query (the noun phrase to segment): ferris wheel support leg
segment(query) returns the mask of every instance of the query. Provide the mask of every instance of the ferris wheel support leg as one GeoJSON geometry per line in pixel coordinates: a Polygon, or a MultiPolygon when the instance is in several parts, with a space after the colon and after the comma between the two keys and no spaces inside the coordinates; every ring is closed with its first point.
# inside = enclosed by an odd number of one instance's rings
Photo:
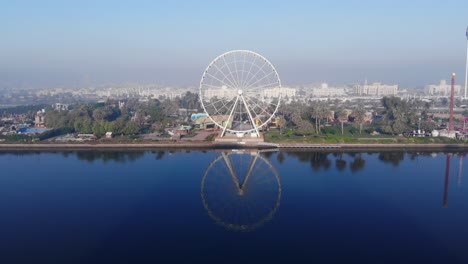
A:
{"type": "Polygon", "coordinates": [[[260,134],[258,129],[255,123],[255,121],[252,116],[248,106],[243,96],[241,95],[240,95],[243,102],[246,108],[246,110],[252,123],[252,125],[254,128],[256,132],[258,138],[259,136],[260,138],[260,134]]]}
{"type": "Polygon", "coordinates": [[[245,178],[241,185],[241,189],[243,189],[244,186],[247,185],[248,179],[249,181],[250,176],[252,173],[253,168],[257,160],[258,156],[256,155],[255,154],[252,160],[251,158],[251,161],[249,165],[247,173],[245,178]]]}
{"type": "Polygon", "coordinates": [[[223,158],[229,171],[233,181],[235,185],[236,186],[239,193],[241,192],[241,188],[239,180],[239,178],[236,173],[228,156],[224,153],[222,153],[223,158]]]}
{"type": "Polygon", "coordinates": [[[221,134],[221,136],[222,138],[225,134],[225,132],[229,123],[229,121],[231,118],[238,101],[239,97],[238,95],[236,99],[236,100],[230,113],[225,125],[223,128],[223,130],[221,134]]]}

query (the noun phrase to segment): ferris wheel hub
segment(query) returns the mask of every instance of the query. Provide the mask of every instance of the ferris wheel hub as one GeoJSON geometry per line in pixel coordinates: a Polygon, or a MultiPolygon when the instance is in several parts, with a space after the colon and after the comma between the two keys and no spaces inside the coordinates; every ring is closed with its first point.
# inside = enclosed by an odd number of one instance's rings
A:
{"type": "Polygon", "coordinates": [[[237,91],[238,95],[242,95],[243,91],[240,89],[237,91]]]}

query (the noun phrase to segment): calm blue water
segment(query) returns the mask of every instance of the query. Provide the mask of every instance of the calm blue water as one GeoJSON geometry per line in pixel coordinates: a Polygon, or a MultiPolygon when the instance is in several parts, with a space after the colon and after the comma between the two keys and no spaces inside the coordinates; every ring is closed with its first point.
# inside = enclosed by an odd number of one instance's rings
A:
{"type": "Polygon", "coordinates": [[[266,153],[198,152],[167,152],[30,152],[0,153],[0,263],[198,263],[331,263],[468,263],[468,168],[463,168],[462,161],[468,167],[468,160],[458,153],[409,153],[395,152],[373,153],[266,153]]]}

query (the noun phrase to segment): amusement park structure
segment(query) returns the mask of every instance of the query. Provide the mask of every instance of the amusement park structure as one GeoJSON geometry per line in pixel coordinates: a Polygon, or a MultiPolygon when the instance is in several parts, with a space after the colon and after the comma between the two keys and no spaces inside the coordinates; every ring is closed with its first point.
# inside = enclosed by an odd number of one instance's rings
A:
{"type": "Polygon", "coordinates": [[[199,89],[199,93],[201,104],[205,112],[213,123],[222,130],[220,137],[230,136],[239,137],[247,137],[257,138],[261,136],[260,131],[272,121],[279,107],[281,98],[281,84],[279,76],[275,68],[268,60],[258,53],[246,50],[234,50],[222,54],[216,58],[208,65],[201,78],[199,89]]]}

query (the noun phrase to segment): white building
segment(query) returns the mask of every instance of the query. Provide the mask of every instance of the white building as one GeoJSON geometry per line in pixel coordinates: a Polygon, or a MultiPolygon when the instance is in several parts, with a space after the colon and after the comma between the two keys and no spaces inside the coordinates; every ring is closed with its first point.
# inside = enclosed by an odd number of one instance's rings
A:
{"type": "Polygon", "coordinates": [[[320,86],[320,88],[312,88],[312,94],[311,92],[312,97],[341,97],[346,95],[345,90],[344,88],[330,87],[329,87],[327,83],[322,83],[320,86]]]}
{"type": "Polygon", "coordinates": [[[387,85],[377,82],[371,84],[357,85],[354,86],[354,93],[359,95],[378,96],[386,96],[391,95],[396,96],[398,92],[398,85],[387,85]]]}
{"type": "MultiPolygon", "coordinates": [[[[450,96],[451,86],[451,84],[447,84],[446,80],[441,80],[439,84],[440,85],[426,85],[425,88],[425,93],[429,95],[433,95],[450,96]]],[[[461,93],[461,86],[459,85],[455,85],[454,87],[455,95],[460,97],[461,93]]]]}
{"type": "Polygon", "coordinates": [[[53,105],[52,104],[53,109],[59,111],[67,111],[69,110],[69,106],[68,104],[57,103],[53,105]]]}
{"type": "Polygon", "coordinates": [[[228,89],[228,88],[224,86],[219,89],[207,89],[203,91],[203,95],[205,100],[208,100],[215,97],[218,98],[234,98],[238,95],[238,91],[233,89],[228,89]]]}
{"type": "Polygon", "coordinates": [[[275,87],[277,88],[265,89],[263,91],[263,97],[266,98],[279,97],[280,93],[282,97],[290,97],[288,98],[295,97],[296,95],[296,90],[295,88],[291,88],[281,87],[283,88],[275,87]]]}

